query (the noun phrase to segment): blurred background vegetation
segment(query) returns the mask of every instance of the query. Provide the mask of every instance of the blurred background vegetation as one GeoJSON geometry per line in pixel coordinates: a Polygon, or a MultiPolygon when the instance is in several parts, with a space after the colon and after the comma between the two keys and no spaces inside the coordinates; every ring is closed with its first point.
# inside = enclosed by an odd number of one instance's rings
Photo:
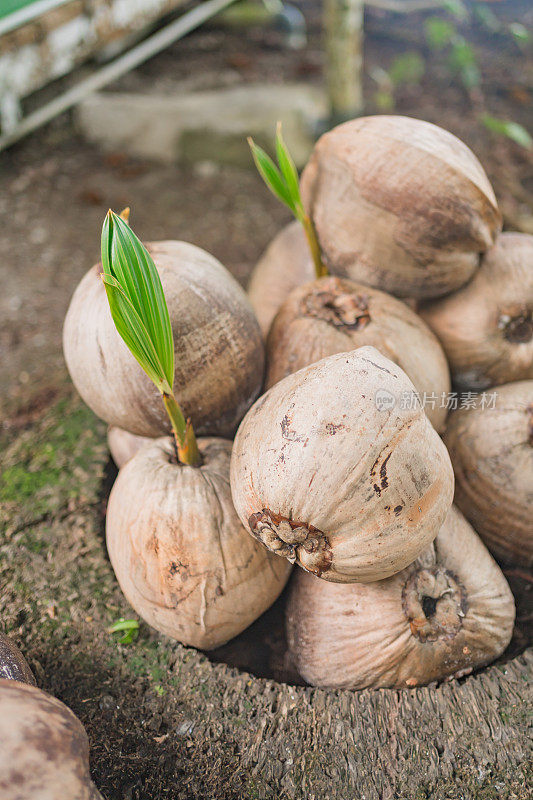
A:
{"type": "MultiPolygon", "coordinates": [[[[4,290],[0,299],[0,357],[3,367],[0,406],[4,427],[16,425],[69,388],[61,353],[61,323],[74,286],[98,255],[99,232],[106,209],[132,206],[132,224],[145,240],[180,238],[197,243],[218,257],[244,283],[265,245],[290,216],[263,187],[245,145],[246,129],[236,131],[250,170],[228,165],[226,135],[208,139],[208,157],[167,162],[132,154],[126,146],[89,140],[76,110],[62,114],[0,154],[0,245],[3,254],[0,276],[4,290]]],[[[355,60],[354,86],[362,88],[359,113],[398,113],[426,119],[452,131],[474,149],[495,189],[507,228],[533,233],[533,34],[533,5],[530,0],[445,0],[374,0],[364,8],[360,66],[355,60]]],[[[136,121],[136,98],[162,99],[163,105],[209,91],[209,103],[202,105],[202,124],[187,120],[195,128],[209,123],[215,130],[221,114],[232,116],[237,110],[227,106],[224,91],[269,89],[275,100],[290,84],[300,93],[325,91],[328,55],[324,39],[324,20],[333,4],[356,30],[362,5],[351,0],[293,0],[287,5],[243,0],[110,84],[100,94],[103,99],[132,98],[131,124],[136,121]]],[[[25,114],[72,86],[103,62],[97,58],[72,70],[23,100],[25,114]]],[[[325,111],[315,122],[314,136],[331,124],[325,111]]],[[[265,129],[271,147],[276,119],[268,119],[265,129]]],[[[194,129],[190,138],[197,147],[202,131],[194,129]]],[[[144,122],[130,139],[131,146],[142,132],[144,122]]],[[[111,115],[108,131],[118,126],[117,119],[111,115]]]]}

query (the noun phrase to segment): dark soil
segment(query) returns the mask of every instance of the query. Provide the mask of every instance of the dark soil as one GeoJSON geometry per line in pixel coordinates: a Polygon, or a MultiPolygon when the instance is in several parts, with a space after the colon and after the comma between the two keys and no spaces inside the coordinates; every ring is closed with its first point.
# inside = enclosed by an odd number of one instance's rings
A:
{"type": "MultiPolygon", "coordinates": [[[[233,169],[169,167],[133,160],[120,153],[105,154],[81,141],[67,114],[0,156],[1,183],[0,208],[0,344],[3,475],[0,484],[0,624],[22,647],[41,687],[68,703],[88,729],[95,780],[108,800],[158,800],[164,798],[362,797],[527,798],[525,715],[521,702],[525,667],[496,666],[434,697],[429,690],[402,693],[323,693],[252,678],[171,641],[141,624],[139,638],[130,645],[120,645],[107,628],[120,616],[134,616],[117,587],[106,553],[103,527],[106,499],[115,474],[107,456],[104,426],[72,395],[61,352],[61,323],[76,282],[98,257],[100,227],[107,207],[132,206],[132,224],[143,239],[183,238],[210,250],[244,283],[259,254],[288,217],[253,173],[233,169]],[[381,737],[391,724],[400,733],[391,756],[381,737]],[[457,710],[472,699],[473,716],[464,725],[457,710]]],[[[499,197],[508,226],[533,232],[533,165],[531,154],[510,140],[492,135],[477,120],[482,111],[532,127],[531,59],[508,35],[488,38],[477,27],[471,31],[484,79],[481,90],[469,94],[448,71],[443,58],[423,46],[423,14],[401,15],[367,12],[365,56],[365,89],[370,114],[375,111],[375,67],[388,67],[404,50],[417,50],[428,60],[421,83],[400,85],[395,93],[395,111],[436,121],[464,139],[481,158],[499,197]]],[[[200,30],[112,86],[122,91],[171,91],[251,81],[320,80],[322,64],[316,5],[303,5],[310,24],[310,43],[304,51],[284,50],[280,34],[267,29],[231,32],[215,26],[200,30]]],[[[246,633],[209,657],[279,682],[301,683],[284,656],[283,598],[246,633]]],[[[506,572],[519,606],[515,636],[504,661],[523,651],[531,640],[531,579],[518,569],[506,572]]],[[[528,2],[494,7],[496,14],[524,22],[533,16],[528,2]]]]}
{"type": "Polygon", "coordinates": [[[205,655],[156,633],[141,621],[138,639],[123,645],[108,629],[117,619],[137,616],[122,597],[106,553],[104,534],[105,506],[115,472],[108,458],[104,425],[70,392],[28,426],[0,437],[4,469],[0,481],[0,618],[3,629],[22,648],[40,687],[64,701],[80,717],[90,737],[93,777],[107,800],[158,800],[296,798],[300,800],[345,800],[349,797],[489,800],[497,795],[503,800],[528,800],[528,755],[531,743],[528,722],[532,653],[481,671],[478,675],[434,687],[405,691],[329,692],[304,688],[284,658],[282,600],[244,635],[210,656],[236,665],[239,670],[208,661],[205,655]],[[242,670],[253,669],[258,679],[242,670]]]}

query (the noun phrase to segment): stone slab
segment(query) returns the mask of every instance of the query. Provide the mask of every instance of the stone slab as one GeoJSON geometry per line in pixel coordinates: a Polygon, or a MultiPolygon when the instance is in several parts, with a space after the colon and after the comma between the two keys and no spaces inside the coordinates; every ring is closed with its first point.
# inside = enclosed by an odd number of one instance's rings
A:
{"type": "Polygon", "coordinates": [[[277,121],[282,121],[284,137],[298,167],[304,166],[313,145],[318,124],[326,115],[326,99],[319,89],[302,84],[268,85],[247,84],[225,89],[169,95],[102,92],[90,96],[79,105],[76,111],[77,126],[86,138],[108,150],[117,150],[135,156],[168,163],[178,162],[195,163],[207,161],[242,166],[253,165],[245,137],[251,135],[258,143],[271,149],[277,121]]]}

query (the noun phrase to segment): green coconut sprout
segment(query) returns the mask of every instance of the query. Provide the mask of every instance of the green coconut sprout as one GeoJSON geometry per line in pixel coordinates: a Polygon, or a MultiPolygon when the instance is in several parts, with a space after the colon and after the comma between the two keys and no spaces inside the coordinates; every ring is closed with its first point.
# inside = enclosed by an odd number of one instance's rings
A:
{"type": "Polygon", "coordinates": [[[321,250],[315,228],[312,220],[306,212],[301,199],[298,174],[294,162],[282,137],[281,123],[278,122],[275,142],[278,167],[270,156],[249,137],[248,141],[256,167],[268,188],[276,197],[290,209],[297,220],[302,224],[312,257],[317,278],[327,275],[328,271],[322,260],[321,250]]]}
{"type": "Polygon", "coordinates": [[[186,420],[173,392],[174,366],[174,348],[172,330],[169,314],[159,275],[151,256],[127,223],[129,208],[119,216],[110,209],[104,221],[101,240],[102,278],[116,329],[134,357],[159,391],[170,421],[175,440],[178,461],[192,466],[200,465],[201,459],[190,419],[186,420]]]}

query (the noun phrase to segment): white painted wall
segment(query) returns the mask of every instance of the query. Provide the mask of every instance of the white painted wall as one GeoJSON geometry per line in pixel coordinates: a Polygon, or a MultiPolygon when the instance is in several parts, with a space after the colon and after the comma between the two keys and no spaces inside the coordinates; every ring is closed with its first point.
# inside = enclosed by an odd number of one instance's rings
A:
{"type": "Polygon", "coordinates": [[[75,67],[118,39],[142,31],[165,14],[184,4],[185,0],[82,0],[73,0],[0,37],[0,118],[3,135],[14,128],[20,116],[20,100],[53,80],[66,74],[75,67]]]}

